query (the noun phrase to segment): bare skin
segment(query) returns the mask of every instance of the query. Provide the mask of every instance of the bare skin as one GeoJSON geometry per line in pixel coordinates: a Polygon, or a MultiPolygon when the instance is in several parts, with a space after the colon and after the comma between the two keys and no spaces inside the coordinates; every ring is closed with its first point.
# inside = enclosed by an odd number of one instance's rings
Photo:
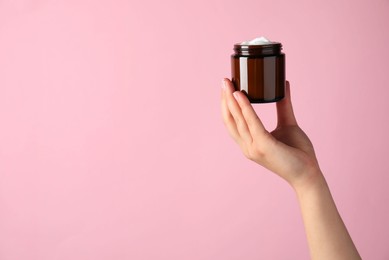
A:
{"type": "Polygon", "coordinates": [[[259,164],[273,172],[288,182],[294,190],[297,196],[301,210],[311,256],[315,260],[324,260],[334,259],[339,260],[348,259],[352,260],[361,258],[344,224],[331,195],[329,188],[321,171],[312,144],[307,136],[298,125],[292,108],[289,81],[286,85],[286,95],[284,99],[276,103],[278,120],[276,129],[271,132],[266,130],[244,93],[235,90],[230,80],[224,79],[222,84],[221,107],[223,120],[230,135],[240,147],[245,156],[249,159],[259,164]]]}

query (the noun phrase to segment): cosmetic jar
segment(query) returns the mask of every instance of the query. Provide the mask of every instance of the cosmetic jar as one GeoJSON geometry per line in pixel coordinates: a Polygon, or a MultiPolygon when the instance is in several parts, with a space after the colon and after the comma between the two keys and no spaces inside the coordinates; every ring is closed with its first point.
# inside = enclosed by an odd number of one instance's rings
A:
{"type": "Polygon", "coordinates": [[[251,103],[262,103],[275,102],[280,100],[284,97],[285,91],[285,54],[281,52],[282,50],[282,44],[277,42],[270,42],[265,37],[266,41],[255,44],[251,44],[250,41],[237,44],[234,45],[234,53],[231,57],[231,63],[232,81],[236,90],[244,92],[251,103]]]}

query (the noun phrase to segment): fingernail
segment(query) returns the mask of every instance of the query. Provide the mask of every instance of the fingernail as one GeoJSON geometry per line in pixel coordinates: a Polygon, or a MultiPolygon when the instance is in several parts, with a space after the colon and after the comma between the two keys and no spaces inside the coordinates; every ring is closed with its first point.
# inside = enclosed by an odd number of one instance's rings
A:
{"type": "Polygon", "coordinates": [[[226,83],[224,79],[222,81],[222,89],[225,90],[226,88],[226,83]]]}
{"type": "Polygon", "coordinates": [[[233,95],[238,102],[239,100],[239,96],[236,90],[234,93],[233,91],[233,95]]]}

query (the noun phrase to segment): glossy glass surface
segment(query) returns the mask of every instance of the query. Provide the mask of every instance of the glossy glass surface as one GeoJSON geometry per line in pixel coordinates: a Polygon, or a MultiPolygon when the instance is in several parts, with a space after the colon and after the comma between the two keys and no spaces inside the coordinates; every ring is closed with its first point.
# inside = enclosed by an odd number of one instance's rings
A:
{"type": "Polygon", "coordinates": [[[235,89],[246,93],[251,103],[262,103],[275,102],[282,99],[284,96],[285,80],[285,55],[281,53],[275,56],[255,57],[236,55],[232,55],[231,60],[232,82],[234,83],[235,89]]]}

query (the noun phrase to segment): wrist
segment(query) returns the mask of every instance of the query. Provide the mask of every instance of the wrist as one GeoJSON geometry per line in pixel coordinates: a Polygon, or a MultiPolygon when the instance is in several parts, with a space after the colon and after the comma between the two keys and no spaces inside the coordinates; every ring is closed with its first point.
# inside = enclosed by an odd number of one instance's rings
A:
{"type": "Polygon", "coordinates": [[[293,183],[291,183],[292,188],[293,188],[298,196],[299,196],[309,191],[320,189],[327,186],[326,180],[325,180],[324,176],[321,171],[318,167],[311,169],[305,173],[303,178],[297,180],[293,183]]]}

